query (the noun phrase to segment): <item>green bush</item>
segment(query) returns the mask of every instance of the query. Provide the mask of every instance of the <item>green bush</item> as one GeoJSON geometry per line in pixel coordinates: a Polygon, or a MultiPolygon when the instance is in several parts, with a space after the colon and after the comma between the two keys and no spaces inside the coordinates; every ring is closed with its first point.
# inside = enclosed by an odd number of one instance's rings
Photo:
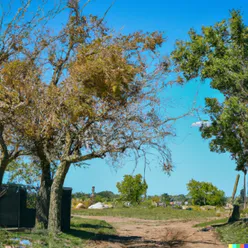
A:
{"type": "Polygon", "coordinates": [[[142,200],[142,195],[144,195],[146,193],[148,186],[146,182],[142,179],[142,175],[140,174],[138,174],[134,176],[130,175],[124,175],[124,178],[122,182],[118,182],[116,186],[120,194],[120,198],[121,200],[130,202],[133,204],[140,204],[142,200]]]}
{"type": "Polygon", "coordinates": [[[192,198],[192,201],[193,205],[198,205],[202,206],[205,205],[220,206],[224,205],[226,200],[224,192],[216,187],[212,184],[207,182],[199,182],[195,180],[192,179],[187,185],[187,187],[192,198]]]}
{"type": "Polygon", "coordinates": [[[154,205],[151,203],[153,203],[152,199],[146,199],[140,203],[140,206],[144,208],[153,208],[156,206],[152,206],[154,205]]]}

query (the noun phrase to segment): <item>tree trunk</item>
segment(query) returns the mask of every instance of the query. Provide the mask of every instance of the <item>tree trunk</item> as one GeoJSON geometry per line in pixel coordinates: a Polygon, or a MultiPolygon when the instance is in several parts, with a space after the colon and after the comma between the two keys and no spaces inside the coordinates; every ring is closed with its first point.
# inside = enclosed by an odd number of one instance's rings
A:
{"type": "Polygon", "coordinates": [[[46,161],[42,161],[41,164],[42,173],[39,191],[38,194],[36,205],[36,228],[47,228],[48,226],[49,207],[50,203],[50,193],[52,181],[51,176],[50,168],[50,164],[46,161]]]}
{"type": "Polygon", "coordinates": [[[239,220],[240,218],[240,207],[238,205],[234,205],[233,211],[232,214],[229,218],[228,223],[232,223],[239,220]]]}
{"type": "Polygon", "coordinates": [[[244,209],[246,209],[246,175],[247,171],[245,169],[244,172],[244,200],[243,198],[244,202],[244,209]]]}
{"type": "Polygon", "coordinates": [[[1,161],[0,166],[0,187],[3,183],[4,173],[5,173],[7,166],[8,163],[3,161],[1,161]]]}
{"type": "Polygon", "coordinates": [[[3,181],[4,174],[5,170],[1,167],[0,168],[0,187],[2,185],[3,181]]]}
{"type": "Polygon", "coordinates": [[[65,177],[69,169],[70,165],[70,163],[64,162],[62,163],[61,163],[57,170],[52,184],[51,191],[50,203],[49,220],[48,228],[50,233],[54,234],[61,231],[61,204],[63,188],[65,177]]]}

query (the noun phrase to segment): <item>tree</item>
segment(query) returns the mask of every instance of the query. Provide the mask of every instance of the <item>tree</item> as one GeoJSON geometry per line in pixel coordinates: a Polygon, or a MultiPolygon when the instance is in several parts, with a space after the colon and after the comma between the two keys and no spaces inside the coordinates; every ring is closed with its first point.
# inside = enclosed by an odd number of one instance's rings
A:
{"type": "Polygon", "coordinates": [[[184,42],[178,40],[175,51],[171,54],[177,67],[177,71],[181,74],[178,81],[185,81],[200,77],[202,80],[211,79],[211,87],[220,91],[225,97],[223,102],[219,102],[217,98],[206,98],[206,112],[210,115],[211,125],[207,126],[203,125],[201,129],[203,138],[212,138],[210,145],[210,151],[223,152],[229,151],[237,162],[237,170],[243,170],[246,163],[248,154],[247,133],[247,116],[247,85],[246,81],[247,75],[247,66],[248,28],[243,22],[240,11],[232,11],[229,21],[224,20],[212,26],[202,28],[202,33],[198,34],[193,30],[189,31],[190,41],[184,42]]]}
{"type": "Polygon", "coordinates": [[[124,201],[128,201],[132,203],[133,204],[138,204],[140,203],[142,199],[142,195],[144,195],[148,187],[148,186],[142,179],[142,175],[140,174],[135,175],[137,176],[125,175],[123,180],[122,182],[118,182],[116,186],[120,194],[120,199],[124,201]]]}
{"type": "Polygon", "coordinates": [[[192,198],[192,203],[195,205],[222,205],[225,203],[225,199],[224,192],[220,190],[216,189],[218,188],[216,187],[210,183],[206,182],[199,182],[195,180],[192,179],[187,185],[187,187],[192,198]]]}
{"type": "Polygon", "coordinates": [[[186,42],[177,41],[175,52],[171,53],[176,66],[176,70],[179,74],[178,81],[182,82],[199,77],[203,80],[211,79],[211,87],[218,90],[223,94],[224,98],[222,102],[215,98],[206,98],[206,112],[210,117],[211,125],[204,125],[201,127],[202,137],[206,139],[211,139],[210,144],[210,150],[217,153],[231,152],[231,158],[235,160],[237,164],[236,169],[243,171],[245,177],[248,158],[248,110],[247,106],[248,86],[247,81],[248,69],[248,27],[244,23],[240,11],[233,10],[229,20],[224,20],[212,26],[202,28],[202,33],[198,34],[193,30],[189,31],[190,40],[186,42]]]}
{"type": "Polygon", "coordinates": [[[90,194],[85,193],[81,192],[77,192],[72,194],[72,198],[79,199],[83,200],[82,201],[88,198],[90,198],[90,194]]]}
{"type": "Polygon", "coordinates": [[[159,32],[147,33],[137,32],[127,35],[117,34],[105,26],[104,19],[92,15],[84,16],[78,0],[69,0],[63,8],[68,16],[68,20],[56,35],[39,33],[39,37],[45,36],[45,40],[41,38],[33,44],[37,47],[41,46],[41,52],[29,51],[33,46],[25,47],[33,56],[19,57],[3,64],[1,71],[2,77],[0,87],[0,110],[2,116],[8,116],[9,125],[21,143],[23,148],[29,152],[32,159],[38,159],[41,172],[41,180],[37,208],[37,219],[49,228],[50,232],[54,233],[61,230],[61,201],[63,184],[71,165],[82,165],[92,159],[108,157],[114,165],[126,156],[134,156],[137,162],[140,157],[148,164],[146,156],[148,149],[153,159],[157,158],[166,173],[172,169],[170,153],[166,143],[166,137],[173,134],[172,125],[177,118],[171,118],[163,114],[164,109],[160,107],[158,92],[163,89],[164,83],[169,67],[169,61],[160,59],[159,48],[164,42],[163,34],[159,32]]]}
{"type": "Polygon", "coordinates": [[[100,191],[102,192],[98,192],[96,195],[96,196],[100,196],[101,197],[106,201],[112,201],[116,198],[118,197],[112,192],[110,191],[100,191]]]}
{"type": "Polygon", "coordinates": [[[167,204],[169,204],[171,200],[170,194],[169,196],[167,193],[165,193],[161,195],[161,201],[167,204]]]}
{"type": "Polygon", "coordinates": [[[182,202],[186,201],[187,197],[185,195],[181,194],[179,195],[175,195],[171,196],[174,201],[178,201],[182,202]]]}

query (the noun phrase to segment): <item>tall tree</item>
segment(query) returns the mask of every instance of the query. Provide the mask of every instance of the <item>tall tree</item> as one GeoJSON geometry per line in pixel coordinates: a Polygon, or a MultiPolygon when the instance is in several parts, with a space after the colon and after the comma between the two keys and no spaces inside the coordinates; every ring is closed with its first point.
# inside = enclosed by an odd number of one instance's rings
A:
{"type": "Polygon", "coordinates": [[[142,158],[148,164],[146,155],[148,150],[150,155],[158,158],[165,171],[171,171],[170,152],[166,144],[166,136],[173,134],[172,125],[177,118],[169,118],[159,104],[159,98],[158,94],[163,88],[169,65],[168,60],[161,60],[158,51],[164,40],[163,34],[159,32],[147,33],[137,32],[127,35],[117,34],[105,26],[104,19],[91,15],[87,16],[83,14],[82,8],[77,0],[69,0],[62,8],[68,16],[60,31],[53,36],[42,32],[38,32],[40,39],[36,39],[33,46],[25,46],[25,53],[33,56],[24,56],[16,58],[3,64],[1,71],[2,76],[1,83],[0,100],[2,104],[0,110],[3,116],[9,115],[9,125],[20,140],[23,148],[31,153],[31,159],[40,159],[41,179],[37,209],[37,219],[46,226],[48,220],[49,230],[54,233],[61,230],[61,198],[64,181],[71,165],[75,164],[80,165],[92,159],[108,157],[113,163],[118,163],[123,156],[133,156],[137,159],[142,158]],[[32,48],[41,46],[41,50],[32,48]],[[54,178],[50,171],[54,170],[54,178]]]}
{"type": "Polygon", "coordinates": [[[230,18],[217,23],[213,26],[207,27],[202,27],[202,32],[199,34],[192,29],[189,33],[190,41],[177,41],[176,48],[172,55],[177,71],[179,74],[177,81],[184,82],[198,77],[202,80],[210,79],[212,88],[219,90],[224,95],[224,100],[220,101],[215,98],[206,98],[206,112],[210,117],[211,121],[211,125],[201,127],[202,134],[203,138],[211,139],[210,144],[210,150],[219,153],[226,152],[230,152],[232,157],[237,163],[237,170],[245,171],[248,159],[248,110],[247,106],[248,86],[247,80],[248,76],[248,28],[243,21],[240,11],[233,10],[230,14],[230,18]]]}
{"type": "Polygon", "coordinates": [[[142,155],[148,147],[154,148],[160,152],[163,163],[169,162],[169,154],[163,138],[170,134],[170,130],[162,126],[168,119],[161,119],[157,113],[155,102],[158,100],[156,96],[156,79],[162,75],[157,67],[153,74],[147,72],[147,62],[142,60],[142,53],[152,51],[163,41],[159,33],[155,33],[150,36],[136,33],[128,36],[108,37],[104,36],[79,50],[76,58],[69,69],[70,75],[63,83],[62,99],[59,99],[61,116],[56,115],[59,120],[63,119],[63,124],[60,120],[60,156],[56,159],[59,163],[51,189],[51,196],[49,222],[49,230],[56,231],[60,229],[60,218],[61,192],[64,181],[71,164],[79,163],[96,158],[103,158],[107,155],[115,161],[122,155],[132,152],[138,157],[142,155]]]}

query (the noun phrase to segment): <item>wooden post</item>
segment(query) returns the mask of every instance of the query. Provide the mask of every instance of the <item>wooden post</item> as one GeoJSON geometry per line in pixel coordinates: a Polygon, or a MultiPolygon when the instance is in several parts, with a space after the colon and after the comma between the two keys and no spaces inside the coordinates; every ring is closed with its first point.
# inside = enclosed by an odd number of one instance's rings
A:
{"type": "Polygon", "coordinates": [[[233,191],[232,196],[232,203],[233,205],[234,201],[236,193],[239,180],[240,176],[239,173],[236,178],[236,179],[233,191]]]}

